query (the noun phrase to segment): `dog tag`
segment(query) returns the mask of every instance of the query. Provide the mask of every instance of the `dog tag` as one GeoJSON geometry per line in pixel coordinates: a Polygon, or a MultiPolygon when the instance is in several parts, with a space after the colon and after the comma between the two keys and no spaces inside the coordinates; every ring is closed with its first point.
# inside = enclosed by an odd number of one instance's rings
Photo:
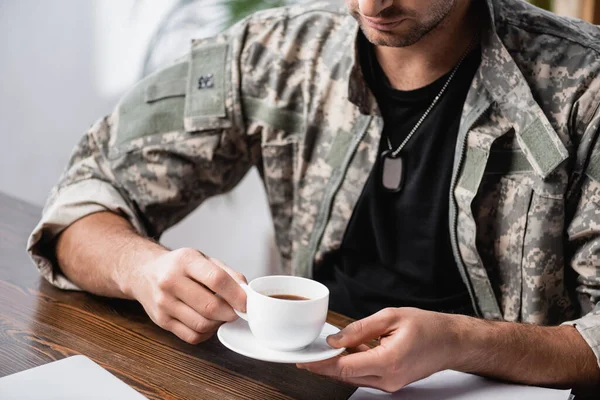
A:
{"type": "Polygon", "coordinates": [[[390,150],[386,150],[381,155],[381,181],[384,189],[390,192],[400,192],[402,189],[404,181],[404,170],[403,159],[399,156],[394,157],[390,150]]]}

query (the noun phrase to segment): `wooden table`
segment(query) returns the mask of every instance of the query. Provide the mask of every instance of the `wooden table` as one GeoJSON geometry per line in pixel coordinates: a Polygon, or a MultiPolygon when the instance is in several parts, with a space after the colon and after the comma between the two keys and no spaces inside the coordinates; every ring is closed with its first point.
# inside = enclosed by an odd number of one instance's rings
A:
{"type": "MultiPolygon", "coordinates": [[[[292,365],[277,364],[258,361],[239,355],[225,348],[215,337],[199,345],[188,345],[152,323],[138,303],[104,298],[82,293],[62,291],[53,287],[40,277],[25,251],[27,238],[40,216],[40,208],[0,194],[0,377],[21,371],[72,355],[81,354],[86,355],[150,399],[329,399],[346,399],[354,392],[355,388],[296,368],[292,365]]],[[[331,312],[327,321],[338,326],[345,326],[351,320],[331,312]]]]}

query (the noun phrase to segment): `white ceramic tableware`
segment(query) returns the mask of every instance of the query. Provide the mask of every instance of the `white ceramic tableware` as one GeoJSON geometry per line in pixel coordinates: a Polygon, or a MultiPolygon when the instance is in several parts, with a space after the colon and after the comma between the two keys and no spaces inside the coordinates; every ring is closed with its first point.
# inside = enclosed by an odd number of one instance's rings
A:
{"type": "Polygon", "coordinates": [[[250,330],[247,322],[240,318],[238,320],[224,324],[218,330],[217,337],[224,346],[235,352],[244,356],[259,360],[280,363],[307,363],[325,360],[339,355],[345,351],[345,348],[336,349],[329,346],[326,341],[327,336],[339,332],[339,329],[332,325],[325,323],[322,327],[320,335],[310,344],[302,349],[294,351],[284,351],[272,349],[264,346],[257,340],[250,330]]]}

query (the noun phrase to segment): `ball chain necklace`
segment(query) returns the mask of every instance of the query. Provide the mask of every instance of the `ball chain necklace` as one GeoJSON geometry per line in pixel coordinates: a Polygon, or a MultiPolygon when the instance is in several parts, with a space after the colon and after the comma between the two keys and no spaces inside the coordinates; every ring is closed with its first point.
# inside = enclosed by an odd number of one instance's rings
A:
{"type": "Polygon", "coordinates": [[[381,164],[381,180],[383,188],[387,191],[392,192],[401,192],[405,179],[405,171],[404,160],[399,154],[416,132],[439,101],[445,92],[465,58],[470,52],[474,46],[474,42],[472,42],[452,71],[442,88],[430,105],[407,136],[399,146],[394,150],[391,142],[388,136],[386,136],[388,149],[382,152],[380,156],[381,164]]]}

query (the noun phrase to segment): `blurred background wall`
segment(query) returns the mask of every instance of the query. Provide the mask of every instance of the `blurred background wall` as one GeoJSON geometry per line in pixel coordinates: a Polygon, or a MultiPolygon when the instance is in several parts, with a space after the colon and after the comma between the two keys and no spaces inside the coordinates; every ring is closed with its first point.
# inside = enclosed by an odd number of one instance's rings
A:
{"type": "MultiPolygon", "coordinates": [[[[133,0],[0,0],[0,164],[0,191],[41,206],[67,163],[72,148],[87,128],[97,119],[110,112],[123,93],[143,75],[185,53],[192,37],[210,36],[254,9],[280,5],[285,1],[233,0],[230,8],[224,8],[223,1],[133,0]]],[[[256,171],[252,170],[233,192],[208,201],[187,219],[164,235],[162,242],[171,247],[194,247],[222,260],[251,278],[278,271],[278,260],[274,248],[271,221],[262,184],[256,171]]]]}
{"type": "MultiPolygon", "coordinates": [[[[0,166],[0,191],[41,206],[66,164],[71,150],[88,126],[111,110],[124,91],[145,74],[185,53],[190,38],[212,35],[255,9],[284,5],[287,0],[0,0],[0,166]]],[[[262,185],[254,169],[232,193],[208,201],[188,218],[164,236],[163,243],[172,247],[194,247],[221,259],[250,277],[277,272],[278,261],[273,245],[271,222],[262,185]]],[[[594,20],[600,8],[594,0],[537,0],[538,5],[569,15],[594,20]]]]}

